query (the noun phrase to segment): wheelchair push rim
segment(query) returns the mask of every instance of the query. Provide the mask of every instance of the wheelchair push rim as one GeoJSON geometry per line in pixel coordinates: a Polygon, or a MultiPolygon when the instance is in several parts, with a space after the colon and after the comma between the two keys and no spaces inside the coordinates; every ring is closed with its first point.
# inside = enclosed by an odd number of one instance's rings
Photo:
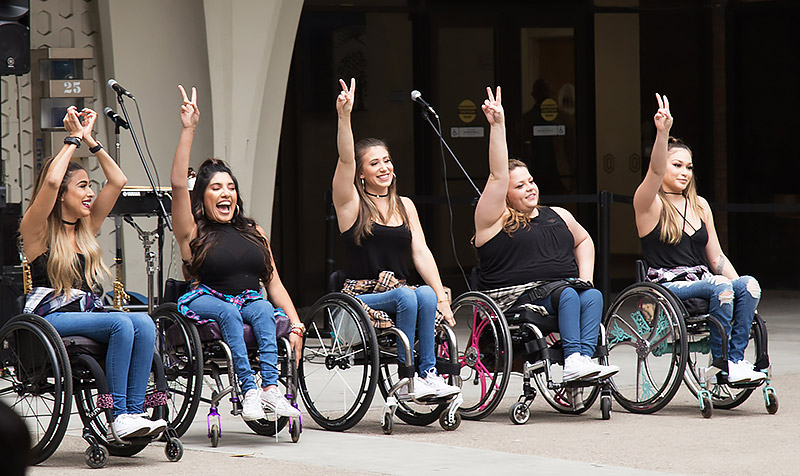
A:
{"type": "Polygon", "coordinates": [[[608,362],[620,366],[621,371],[612,378],[612,394],[622,407],[634,413],[652,413],[664,407],[674,396],[680,386],[686,367],[688,349],[683,307],[669,291],[652,283],[637,283],[623,290],[607,311],[603,323],[607,332],[608,346],[608,362]]]}
{"type": "Polygon", "coordinates": [[[361,420],[371,404],[377,384],[379,352],[374,331],[370,319],[357,300],[343,293],[331,293],[320,299],[303,319],[306,329],[303,342],[303,353],[298,370],[298,379],[300,394],[308,413],[317,424],[326,430],[343,431],[349,429],[361,420]]]}
{"type": "Polygon", "coordinates": [[[68,358],[63,342],[53,327],[39,316],[23,314],[9,320],[0,330],[0,399],[15,411],[25,422],[31,438],[31,464],[41,463],[54,453],[63,438],[69,424],[72,402],[72,376],[68,358]]]}
{"type": "Polygon", "coordinates": [[[465,419],[478,420],[490,415],[501,402],[507,388],[512,368],[512,346],[510,332],[504,316],[495,303],[482,293],[468,292],[458,297],[451,306],[457,322],[468,325],[468,334],[461,341],[465,343],[458,353],[458,361],[461,369],[462,391],[463,403],[458,410],[465,419]]]}

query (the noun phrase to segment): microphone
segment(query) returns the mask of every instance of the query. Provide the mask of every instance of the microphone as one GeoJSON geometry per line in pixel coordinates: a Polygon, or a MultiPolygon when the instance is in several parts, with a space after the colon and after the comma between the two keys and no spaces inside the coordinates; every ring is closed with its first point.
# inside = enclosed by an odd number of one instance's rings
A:
{"type": "Polygon", "coordinates": [[[425,101],[422,97],[421,93],[417,90],[413,90],[410,95],[412,101],[416,102],[419,104],[425,109],[432,114],[438,119],[438,115],[429,103],[425,101]]]}
{"type": "Polygon", "coordinates": [[[114,78],[108,80],[107,85],[119,95],[125,95],[131,98],[131,99],[135,99],[133,95],[127,90],[119,84],[114,78]]]}
{"type": "Polygon", "coordinates": [[[127,121],[116,113],[109,107],[106,107],[104,110],[105,115],[107,115],[114,123],[118,127],[124,128],[125,129],[129,129],[129,125],[127,121]]]}

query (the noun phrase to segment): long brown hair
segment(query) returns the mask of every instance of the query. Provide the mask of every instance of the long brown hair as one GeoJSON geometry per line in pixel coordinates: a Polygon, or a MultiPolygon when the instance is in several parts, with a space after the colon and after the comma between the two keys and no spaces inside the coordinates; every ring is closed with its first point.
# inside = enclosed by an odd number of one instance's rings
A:
{"type": "Polygon", "coordinates": [[[388,216],[384,216],[368,196],[359,175],[364,165],[366,152],[373,147],[382,147],[389,153],[388,145],[382,140],[374,138],[368,138],[358,141],[355,145],[356,171],[354,181],[359,197],[359,211],[354,230],[354,242],[360,246],[362,239],[368,235],[372,236],[372,227],[375,222],[387,223],[395,214],[399,213],[404,226],[408,226],[408,216],[396,189],[396,177],[395,175],[388,189],[388,197],[389,203],[388,216]]]}
{"type": "MultiPolygon", "coordinates": [[[[660,234],[658,238],[662,241],[674,245],[678,243],[682,238],[685,219],[682,215],[668,199],[666,194],[660,186],[657,195],[663,205],[659,217],[660,234]]],[[[703,209],[699,202],[696,190],[696,184],[694,172],[682,194],[688,202],[687,211],[690,207],[701,219],[703,215],[703,209]]],[[[686,150],[692,157],[692,152],[689,146],[679,139],[670,137],[668,141],[667,151],[669,156],[670,152],[677,150],[686,150]]]]}
{"type": "Polygon", "coordinates": [[[264,266],[259,278],[264,286],[271,280],[273,270],[270,254],[265,238],[258,232],[255,221],[244,214],[242,201],[237,180],[230,169],[224,161],[212,158],[203,162],[198,171],[191,197],[192,212],[197,226],[197,236],[190,242],[191,260],[187,265],[187,270],[190,276],[199,280],[200,271],[210,249],[218,245],[219,239],[213,227],[214,221],[208,219],[205,213],[203,203],[205,192],[209,185],[212,177],[218,172],[227,173],[233,181],[237,195],[236,209],[230,224],[244,237],[256,245],[262,253],[264,266]]]}
{"type": "MultiPolygon", "coordinates": [[[[519,211],[512,207],[508,201],[508,197],[506,194],[506,207],[509,213],[503,225],[503,231],[510,236],[521,227],[523,228],[527,227],[530,220],[528,214],[519,211]]],[[[510,158],[508,162],[508,169],[509,173],[513,170],[520,167],[528,169],[527,165],[519,159],[510,158]]],[[[536,209],[540,206],[537,204],[536,209]]]]}
{"type": "MultiPolygon", "coordinates": [[[[56,201],[47,219],[47,234],[46,245],[49,256],[47,266],[47,274],[50,282],[57,295],[67,294],[72,288],[80,289],[84,284],[93,291],[99,290],[99,283],[103,274],[109,277],[110,271],[102,260],[102,253],[101,248],[85,217],[78,218],[75,228],[76,243],[79,251],[76,253],[66,233],[64,224],[62,220],[61,200],[68,188],[69,181],[78,170],[85,170],[78,162],[70,161],[58,190],[56,201]],[[83,254],[85,261],[85,266],[81,275],[78,254],[83,254]]],[[[44,164],[34,183],[34,190],[31,200],[32,204],[40,191],[54,158],[50,157],[44,164]]]]}

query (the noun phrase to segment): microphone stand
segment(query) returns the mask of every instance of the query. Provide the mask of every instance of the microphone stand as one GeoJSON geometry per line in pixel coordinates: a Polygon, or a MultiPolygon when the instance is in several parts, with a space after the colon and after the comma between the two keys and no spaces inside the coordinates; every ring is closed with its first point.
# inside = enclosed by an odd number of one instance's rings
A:
{"type": "MultiPolygon", "coordinates": [[[[475,184],[469,175],[444,138],[441,133],[441,124],[437,115],[438,128],[432,121],[427,107],[422,107],[421,110],[422,116],[430,126],[436,134],[440,141],[440,145],[445,147],[468,181],[479,196],[481,196],[481,192],[475,184]]],[[[445,181],[448,178],[444,177],[445,181]]]]}
{"type": "MultiPolygon", "coordinates": [[[[139,234],[145,248],[145,260],[147,264],[148,282],[148,312],[152,314],[153,306],[153,274],[158,273],[159,290],[158,290],[159,304],[162,298],[163,278],[163,249],[164,239],[163,226],[166,225],[170,231],[173,231],[171,220],[166,210],[163,200],[163,193],[156,186],[149,168],[145,159],[133,126],[129,128],[136,149],[160,209],[156,231],[157,235],[157,243],[159,251],[157,264],[153,264],[153,254],[149,248],[151,241],[151,237],[143,233],[139,227],[135,225],[132,219],[126,217],[125,221],[134,226],[139,234]]],[[[126,108],[124,102],[122,93],[117,92],[117,99],[125,119],[130,126],[132,124],[126,108]]]]}

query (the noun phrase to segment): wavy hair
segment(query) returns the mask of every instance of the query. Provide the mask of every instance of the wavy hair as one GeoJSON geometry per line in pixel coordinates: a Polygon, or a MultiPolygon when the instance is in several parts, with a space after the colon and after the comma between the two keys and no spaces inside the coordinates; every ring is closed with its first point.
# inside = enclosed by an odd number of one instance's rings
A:
{"type": "MultiPolygon", "coordinates": [[[[508,197],[506,194],[506,207],[509,213],[503,225],[503,231],[510,236],[519,229],[527,227],[530,220],[528,214],[519,211],[512,207],[508,201],[508,197]]],[[[520,167],[528,169],[527,165],[519,159],[510,158],[508,162],[508,169],[509,173],[515,169],[520,167]]],[[[537,204],[536,209],[540,206],[537,204]]]]}
{"type": "Polygon", "coordinates": [[[195,183],[191,195],[191,209],[197,228],[197,236],[189,243],[192,257],[190,262],[186,264],[186,269],[191,277],[199,280],[200,271],[210,249],[218,245],[219,239],[212,225],[213,221],[208,219],[205,213],[203,202],[205,193],[213,176],[219,172],[228,174],[233,181],[237,195],[237,201],[231,224],[242,236],[256,245],[262,253],[264,266],[259,278],[264,286],[271,280],[273,271],[270,254],[266,239],[258,232],[255,221],[244,214],[242,201],[237,179],[224,161],[212,158],[204,161],[198,170],[195,183]]]}
{"type": "MultiPolygon", "coordinates": [[[[668,199],[664,189],[660,187],[657,193],[658,198],[661,200],[662,207],[659,219],[660,232],[659,239],[664,242],[674,245],[678,243],[682,239],[685,218],[681,213],[668,199]]],[[[688,207],[701,217],[703,216],[703,209],[699,202],[696,190],[696,182],[694,172],[692,175],[686,187],[682,193],[688,203],[688,207]]],[[[669,136],[667,150],[669,156],[671,152],[678,150],[686,150],[692,157],[692,152],[690,147],[679,139],[669,136]]]]}
{"type": "Polygon", "coordinates": [[[355,226],[354,235],[355,244],[360,246],[362,239],[367,235],[371,236],[373,224],[378,221],[386,223],[397,213],[399,213],[404,226],[408,226],[408,215],[397,192],[395,175],[388,189],[389,208],[388,216],[384,216],[366,193],[365,187],[358,176],[365,163],[367,150],[373,147],[381,147],[389,151],[387,144],[383,140],[374,138],[365,138],[355,143],[356,171],[354,178],[354,183],[359,196],[359,211],[355,226]]]}
{"type": "MultiPolygon", "coordinates": [[[[110,276],[110,269],[103,263],[101,248],[85,217],[78,218],[75,228],[76,243],[79,251],[76,253],[72,244],[67,236],[62,218],[61,200],[68,188],[69,182],[76,172],[85,168],[76,162],[70,161],[58,190],[56,201],[47,219],[47,232],[46,245],[49,256],[47,267],[47,273],[51,284],[57,295],[67,294],[72,288],[81,289],[84,284],[93,291],[97,291],[100,287],[101,275],[110,276]],[[81,274],[78,254],[84,255],[85,265],[81,274]]],[[[40,192],[47,174],[54,158],[50,157],[44,164],[34,183],[34,190],[31,200],[31,204],[40,192]]]]}

